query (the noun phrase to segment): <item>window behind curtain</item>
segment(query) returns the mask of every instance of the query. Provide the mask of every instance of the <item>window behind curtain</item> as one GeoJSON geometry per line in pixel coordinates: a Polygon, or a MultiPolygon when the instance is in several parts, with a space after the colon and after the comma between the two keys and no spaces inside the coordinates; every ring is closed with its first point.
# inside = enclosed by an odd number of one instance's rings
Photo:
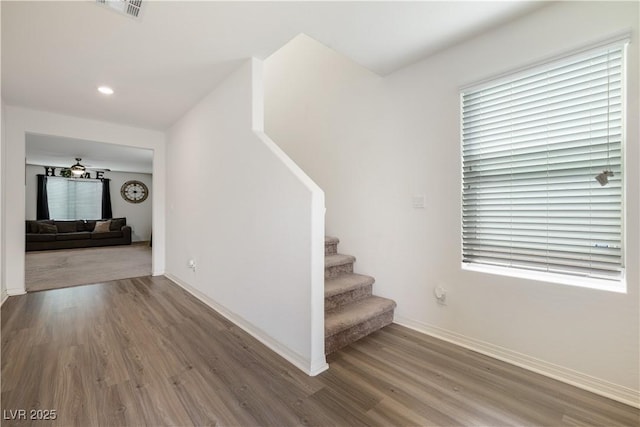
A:
{"type": "Polygon", "coordinates": [[[47,181],[47,190],[50,218],[61,220],[88,219],[100,219],[102,215],[102,182],[99,180],[78,180],[63,178],[49,177],[47,181]]]}
{"type": "Polygon", "coordinates": [[[547,64],[462,93],[462,140],[463,184],[462,197],[463,263],[620,281],[623,274],[622,203],[623,185],[622,178],[624,53],[625,43],[621,42],[547,64]],[[615,173],[603,187],[593,178],[605,170],[615,173]]]}

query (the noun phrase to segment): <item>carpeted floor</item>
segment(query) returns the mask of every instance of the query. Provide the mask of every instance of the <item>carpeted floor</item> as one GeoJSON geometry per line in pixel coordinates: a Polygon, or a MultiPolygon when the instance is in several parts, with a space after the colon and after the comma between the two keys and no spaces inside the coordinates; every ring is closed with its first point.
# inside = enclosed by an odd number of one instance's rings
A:
{"type": "Polygon", "coordinates": [[[152,271],[151,256],[151,249],[146,241],[130,245],[114,246],[108,247],[26,252],[25,277],[27,291],[36,291],[48,289],[54,289],[150,275],[152,271]]]}

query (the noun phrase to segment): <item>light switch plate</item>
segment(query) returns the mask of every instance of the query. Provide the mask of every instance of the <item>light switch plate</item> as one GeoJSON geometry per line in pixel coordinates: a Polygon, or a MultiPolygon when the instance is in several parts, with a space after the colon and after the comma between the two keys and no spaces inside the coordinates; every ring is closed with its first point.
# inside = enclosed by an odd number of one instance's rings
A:
{"type": "Polygon", "coordinates": [[[423,195],[414,195],[412,198],[412,204],[413,208],[420,209],[424,209],[426,205],[426,197],[423,195]]]}

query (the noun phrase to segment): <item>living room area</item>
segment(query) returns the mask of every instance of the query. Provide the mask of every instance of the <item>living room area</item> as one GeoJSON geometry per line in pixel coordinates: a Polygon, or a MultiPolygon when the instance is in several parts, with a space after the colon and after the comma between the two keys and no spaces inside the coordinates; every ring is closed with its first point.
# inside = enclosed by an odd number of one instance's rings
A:
{"type": "Polygon", "coordinates": [[[45,134],[27,133],[25,140],[25,285],[28,292],[99,283],[150,275],[152,271],[152,184],[153,150],[45,134]]]}

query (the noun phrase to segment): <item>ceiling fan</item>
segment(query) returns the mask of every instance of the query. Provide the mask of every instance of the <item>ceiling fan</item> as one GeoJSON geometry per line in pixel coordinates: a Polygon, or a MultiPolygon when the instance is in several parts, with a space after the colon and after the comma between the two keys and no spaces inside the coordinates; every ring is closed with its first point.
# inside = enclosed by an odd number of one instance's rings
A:
{"type": "Polygon", "coordinates": [[[98,171],[102,171],[107,172],[112,170],[105,168],[90,168],[89,165],[85,166],[79,163],[83,159],[79,158],[75,158],[76,163],[69,167],[68,169],[73,177],[81,177],[85,172],[89,170],[98,171]]]}

